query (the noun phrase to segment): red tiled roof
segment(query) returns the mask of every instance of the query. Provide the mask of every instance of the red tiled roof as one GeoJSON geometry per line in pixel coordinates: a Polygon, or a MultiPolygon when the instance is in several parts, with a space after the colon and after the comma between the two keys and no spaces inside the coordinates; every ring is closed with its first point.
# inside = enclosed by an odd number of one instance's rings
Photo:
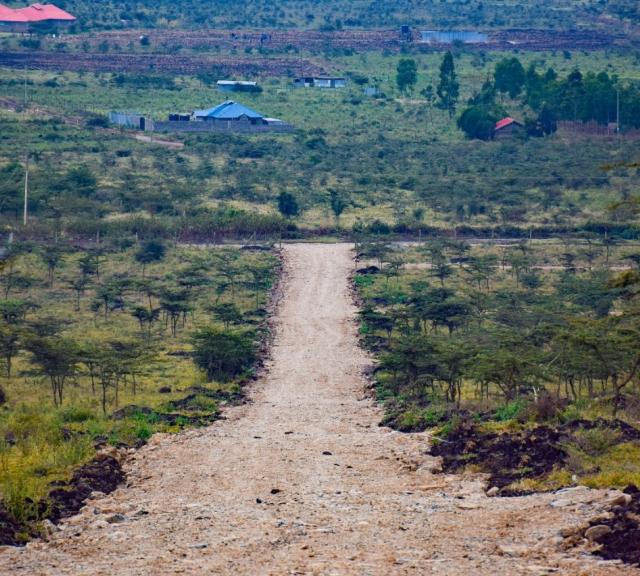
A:
{"type": "Polygon", "coordinates": [[[512,124],[519,124],[516,120],[510,117],[507,117],[497,122],[495,126],[495,130],[499,130],[512,124]]]}
{"type": "Polygon", "coordinates": [[[52,4],[41,4],[37,3],[27,7],[13,10],[4,6],[0,6],[0,21],[5,22],[19,22],[23,23],[38,22],[50,20],[67,21],[73,21],[77,19],[72,15],[52,4]]]}

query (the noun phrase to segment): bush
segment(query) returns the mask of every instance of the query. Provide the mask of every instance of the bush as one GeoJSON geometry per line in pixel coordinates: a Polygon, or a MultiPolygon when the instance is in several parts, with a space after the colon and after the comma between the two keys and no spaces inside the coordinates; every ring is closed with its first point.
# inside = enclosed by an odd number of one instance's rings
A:
{"type": "Polygon", "coordinates": [[[517,400],[502,407],[497,409],[494,416],[495,420],[502,422],[515,419],[521,414],[524,408],[524,404],[521,400],[517,400]]]}
{"type": "Polygon", "coordinates": [[[94,415],[92,411],[86,408],[82,408],[75,406],[69,406],[60,411],[60,417],[64,423],[78,423],[85,422],[92,419],[94,415]]]}
{"type": "Polygon", "coordinates": [[[612,447],[619,443],[620,439],[620,435],[617,431],[605,428],[599,428],[579,430],[574,437],[573,444],[582,452],[590,456],[594,457],[603,455],[612,447]]]}
{"type": "Polygon", "coordinates": [[[249,335],[231,331],[222,331],[213,327],[207,327],[195,333],[192,338],[194,349],[194,361],[201,369],[205,371],[209,380],[228,381],[242,374],[250,369],[255,359],[255,355],[253,347],[252,340],[249,335]]]}

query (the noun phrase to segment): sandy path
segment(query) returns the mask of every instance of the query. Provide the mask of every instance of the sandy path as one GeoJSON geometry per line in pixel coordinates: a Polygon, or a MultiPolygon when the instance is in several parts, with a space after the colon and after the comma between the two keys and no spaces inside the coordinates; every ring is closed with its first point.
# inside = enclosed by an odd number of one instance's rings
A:
{"type": "Polygon", "coordinates": [[[286,248],[287,270],[284,299],[279,309],[277,335],[268,374],[252,388],[252,403],[228,410],[228,418],[206,429],[173,436],[158,436],[128,464],[129,484],[109,496],[92,502],[47,543],[33,542],[23,550],[4,548],[0,554],[0,574],[147,575],[184,574],[275,575],[302,574],[369,575],[424,574],[511,575],[552,573],[546,567],[557,567],[558,574],[639,574],[629,568],[600,564],[590,557],[558,552],[552,539],[560,528],[577,522],[593,513],[599,494],[580,490],[561,496],[548,495],[508,499],[486,499],[477,479],[431,474],[437,462],[424,454],[428,440],[423,434],[405,435],[377,427],[381,413],[365,395],[361,370],[369,359],[357,346],[356,328],[347,277],[353,265],[348,245],[293,245],[286,248]],[[104,520],[117,512],[126,516],[123,522],[109,524],[104,520]],[[548,505],[560,497],[562,508],[548,505]]]}

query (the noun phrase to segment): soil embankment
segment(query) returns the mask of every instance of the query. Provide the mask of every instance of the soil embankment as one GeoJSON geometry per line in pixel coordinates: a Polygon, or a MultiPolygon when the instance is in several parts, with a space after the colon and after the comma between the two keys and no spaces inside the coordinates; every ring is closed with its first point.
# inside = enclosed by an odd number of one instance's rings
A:
{"type": "Polygon", "coordinates": [[[286,247],[284,298],[278,310],[276,337],[266,375],[255,384],[250,403],[228,409],[227,418],[203,429],[172,436],[155,436],[127,465],[127,484],[108,496],[92,500],[79,515],[66,521],[48,542],[31,542],[23,549],[0,549],[0,574],[103,575],[227,574],[234,575],[334,574],[339,575],[487,575],[554,574],[604,576],[640,574],[636,568],[601,562],[595,557],[562,550],[559,529],[584,523],[600,511],[607,494],[586,489],[505,499],[486,498],[480,478],[433,474],[439,460],[427,455],[428,435],[404,434],[377,426],[382,414],[365,392],[362,370],[370,361],[358,346],[356,323],[348,276],[354,265],[349,245],[294,245],[286,247]]]}

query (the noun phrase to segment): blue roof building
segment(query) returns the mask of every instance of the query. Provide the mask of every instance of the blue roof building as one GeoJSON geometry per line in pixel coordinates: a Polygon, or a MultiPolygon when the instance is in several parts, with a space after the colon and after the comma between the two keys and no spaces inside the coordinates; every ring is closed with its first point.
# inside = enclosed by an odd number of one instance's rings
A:
{"type": "Polygon", "coordinates": [[[263,115],[241,104],[231,101],[225,101],[225,102],[213,108],[202,110],[197,110],[192,113],[195,120],[216,121],[230,121],[247,120],[252,123],[256,123],[265,120],[263,115]]]}

